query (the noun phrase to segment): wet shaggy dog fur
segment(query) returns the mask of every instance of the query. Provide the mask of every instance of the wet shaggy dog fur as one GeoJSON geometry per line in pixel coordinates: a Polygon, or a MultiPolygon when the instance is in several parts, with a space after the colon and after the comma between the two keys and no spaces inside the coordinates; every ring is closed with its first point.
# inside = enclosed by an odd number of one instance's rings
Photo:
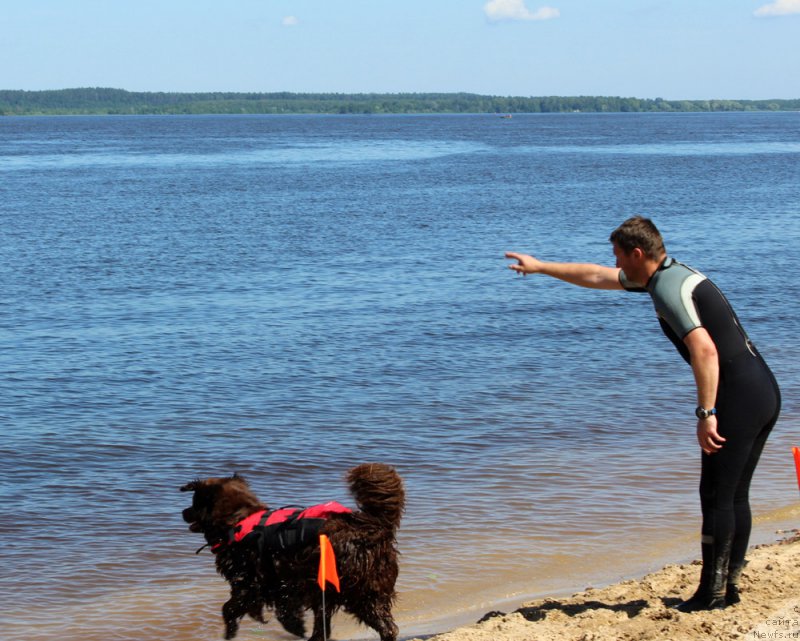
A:
{"type": "Polygon", "coordinates": [[[347,481],[359,509],[350,513],[330,514],[319,531],[330,539],[336,559],[341,591],[337,591],[329,585],[325,595],[325,629],[321,615],[322,595],[317,580],[320,553],[318,543],[288,551],[259,546],[247,538],[237,542],[230,541],[230,532],[241,520],[268,507],[258,499],[241,476],[196,480],[182,487],[181,491],[193,491],[193,504],[182,512],[191,532],[202,533],[214,552],[217,570],[230,584],[231,596],[222,608],[226,640],[236,637],[240,620],[246,615],[265,623],[264,610],[272,611],[287,631],[299,637],[305,637],[304,611],[310,609],[314,614],[314,628],[310,641],[322,641],[325,630],[329,631],[331,615],[340,608],[379,633],[381,641],[395,641],[398,633],[391,610],[396,594],[394,589],[398,571],[398,554],[396,548],[396,533],[405,505],[405,497],[402,479],[391,466],[377,463],[359,465],[348,472],[347,481]]]}

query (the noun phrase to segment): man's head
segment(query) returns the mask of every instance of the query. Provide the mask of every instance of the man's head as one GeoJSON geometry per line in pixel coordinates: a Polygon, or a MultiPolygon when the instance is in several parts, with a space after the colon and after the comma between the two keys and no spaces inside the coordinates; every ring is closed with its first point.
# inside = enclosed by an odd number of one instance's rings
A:
{"type": "Polygon", "coordinates": [[[635,249],[640,249],[648,259],[659,262],[665,257],[666,252],[662,237],[655,225],[650,219],[640,216],[635,216],[625,221],[616,229],[612,233],[609,240],[628,255],[635,249]]]}
{"type": "Polygon", "coordinates": [[[625,221],[611,234],[610,240],[613,244],[617,267],[621,268],[627,277],[633,281],[644,284],[648,281],[666,255],[663,240],[657,228],[651,220],[637,215],[625,221]]]}

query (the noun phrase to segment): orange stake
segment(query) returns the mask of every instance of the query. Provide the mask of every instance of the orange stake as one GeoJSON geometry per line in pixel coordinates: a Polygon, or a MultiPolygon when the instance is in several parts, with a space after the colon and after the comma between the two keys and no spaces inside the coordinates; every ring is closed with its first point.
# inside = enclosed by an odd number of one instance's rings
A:
{"type": "Polygon", "coordinates": [[[328,641],[328,626],[327,621],[328,615],[325,601],[326,583],[330,582],[336,589],[338,593],[340,591],[338,575],[336,567],[335,557],[331,543],[326,535],[319,535],[320,551],[320,560],[317,580],[322,592],[322,609],[321,613],[323,632],[323,641],[328,641]]]}
{"type": "Polygon", "coordinates": [[[800,448],[796,447],[793,447],[793,451],[798,480],[798,485],[800,488],[800,448]]]}

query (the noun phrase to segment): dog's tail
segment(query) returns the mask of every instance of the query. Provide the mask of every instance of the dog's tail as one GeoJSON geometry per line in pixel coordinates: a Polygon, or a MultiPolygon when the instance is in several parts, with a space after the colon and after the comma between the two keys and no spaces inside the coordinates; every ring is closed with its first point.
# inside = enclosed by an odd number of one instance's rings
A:
{"type": "Polygon", "coordinates": [[[348,472],[347,479],[352,493],[360,509],[367,515],[381,521],[392,528],[398,528],[405,506],[405,494],[402,479],[392,466],[380,463],[366,463],[353,468],[348,472]]]}

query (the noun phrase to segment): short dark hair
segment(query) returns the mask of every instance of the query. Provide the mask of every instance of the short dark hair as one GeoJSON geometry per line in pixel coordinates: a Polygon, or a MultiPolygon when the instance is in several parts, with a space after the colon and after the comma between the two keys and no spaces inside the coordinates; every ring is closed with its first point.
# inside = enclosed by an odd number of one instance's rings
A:
{"type": "Polygon", "coordinates": [[[666,253],[663,238],[654,223],[648,218],[641,216],[635,216],[625,221],[611,233],[609,240],[627,253],[639,247],[649,259],[660,260],[666,253]]]}

